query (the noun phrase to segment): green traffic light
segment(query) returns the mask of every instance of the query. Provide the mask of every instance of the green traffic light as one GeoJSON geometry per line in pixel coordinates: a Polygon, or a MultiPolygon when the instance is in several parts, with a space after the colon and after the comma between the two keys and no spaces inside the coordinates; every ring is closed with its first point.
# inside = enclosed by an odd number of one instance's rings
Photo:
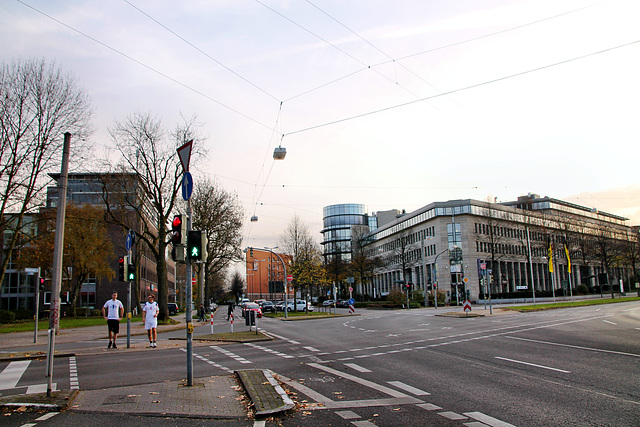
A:
{"type": "Polygon", "coordinates": [[[191,248],[191,257],[193,258],[197,258],[199,255],[199,248],[195,246],[191,248]]]}

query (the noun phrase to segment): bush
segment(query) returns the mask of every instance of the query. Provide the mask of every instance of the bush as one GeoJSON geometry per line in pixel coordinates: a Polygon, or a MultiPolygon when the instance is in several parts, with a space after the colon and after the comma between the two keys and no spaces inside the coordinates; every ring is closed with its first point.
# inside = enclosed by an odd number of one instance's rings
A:
{"type": "Polygon", "coordinates": [[[15,313],[11,311],[1,310],[0,311],[0,323],[4,324],[9,323],[14,323],[15,321],[15,313]]]}
{"type": "Polygon", "coordinates": [[[577,286],[576,290],[578,294],[582,294],[585,295],[589,293],[589,289],[587,285],[583,284],[581,284],[577,286]]]}
{"type": "Polygon", "coordinates": [[[34,311],[32,310],[25,309],[21,309],[19,310],[15,310],[14,312],[15,316],[15,320],[27,320],[34,319],[34,311]]]}

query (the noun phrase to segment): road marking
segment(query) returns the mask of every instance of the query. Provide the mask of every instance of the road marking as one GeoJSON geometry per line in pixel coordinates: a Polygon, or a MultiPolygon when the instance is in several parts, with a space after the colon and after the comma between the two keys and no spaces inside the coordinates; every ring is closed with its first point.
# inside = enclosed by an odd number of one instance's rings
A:
{"type": "Polygon", "coordinates": [[[266,420],[255,420],[253,426],[256,427],[265,427],[266,425],[266,420]]]}
{"type": "Polygon", "coordinates": [[[437,414],[442,416],[451,420],[461,420],[466,419],[468,418],[464,416],[450,411],[447,411],[443,412],[438,412],[437,414]]]}
{"type": "Polygon", "coordinates": [[[522,364],[530,366],[535,367],[551,370],[564,373],[570,373],[572,372],[556,368],[531,363],[522,361],[499,357],[494,358],[498,359],[515,363],[522,364]]]}
{"type": "Polygon", "coordinates": [[[31,361],[27,360],[25,361],[18,361],[10,362],[0,374],[0,390],[6,390],[16,388],[17,384],[28,367],[31,361]]]}
{"type": "Polygon", "coordinates": [[[253,348],[258,349],[271,354],[287,359],[295,358],[295,356],[286,354],[269,348],[260,346],[252,343],[245,343],[246,346],[249,346],[253,348]]]}
{"type": "MultiPolygon", "coordinates": [[[[210,360],[200,355],[194,353],[193,355],[200,360],[225,371],[229,373],[233,373],[234,371],[224,366],[210,360]]],[[[186,349],[181,349],[181,350],[186,352],[186,349]]]]}
{"type": "Polygon", "coordinates": [[[335,413],[344,419],[356,419],[363,418],[360,416],[352,411],[347,410],[345,411],[338,411],[335,413]]]}
{"type": "Polygon", "coordinates": [[[373,389],[397,398],[410,397],[407,395],[390,388],[343,372],[333,369],[329,367],[314,363],[310,363],[307,365],[315,368],[352,381],[356,383],[373,389]]]}
{"type": "Polygon", "coordinates": [[[607,320],[603,320],[603,322],[614,325],[616,325],[618,324],[607,320]]]}
{"type": "Polygon", "coordinates": [[[69,359],[70,379],[70,390],[79,389],[79,382],[77,370],[76,357],[72,355],[69,359]]]}
{"type": "MultiPolygon", "coordinates": [[[[26,394],[34,394],[43,393],[47,392],[48,388],[48,384],[44,383],[43,384],[39,384],[28,386],[27,389],[26,394]]],[[[52,391],[57,391],[57,383],[52,383],[52,391]]]]}
{"type": "Polygon", "coordinates": [[[355,370],[362,373],[369,373],[373,371],[353,363],[345,363],[345,367],[346,366],[355,370]]]}
{"type": "MultiPolygon", "coordinates": [[[[511,336],[507,336],[504,338],[533,342],[543,344],[572,348],[591,351],[607,353],[636,357],[640,357],[640,354],[636,354],[616,351],[603,349],[592,348],[572,345],[559,343],[549,342],[537,340],[523,338],[511,336]]],[[[639,330],[640,328],[635,328],[639,330]]]]}
{"type": "Polygon", "coordinates": [[[423,409],[430,411],[440,410],[443,409],[443,408],[433,404],[429,403],[425,403],[421,404],[415,405],[423,409]]]}
{"type": "Polygon", "coordinates": [[[299,345],[300,343],[300,342],[275,334],[271,332],[269,332],[269,335],[288,342],[292,344],[299,345]]]}
{"type": "Polygon", "coordinates": [[[302,347],[305,349],[312,352],[319,352],[321,351],[313,347],[307,346],[306,347],[302,347]]]}
{"type": "Polygon", "coordinates": [[[237,361],[243,364],[251,364],[252,362],[227,350],[217,346],[211,346],[209,347],[227,356],[232,358],[237,361]]]}
{"type": "Polygon", "coordinates": [[[511,424],[505,422],[489,416],[480,412],[469,412],[463,414],[467,416],[483,423],[492,427],[516,427],[511,424]]]}
{"type": "Polygon", "coordinates": [[[373,423],[367,420],[363,420],[361,421],[353,421],[351,422],[354,426],[359,427],[377,427],[376,424],[373,423]]]}
{"type": "Polygon", "coordinates": [[[399,381],[388,381],[387,383],[412,394],[418,396],[430,395],[431,394],[427,392],[406,384],[399,381]]]}
{"type": "Polygon", "coordinates": [[[48,413],[43,415],[35,420],[36,421],[44,421],[51,418],[56,415],[60,413],[58,412],[50,412],[48,413]]]}

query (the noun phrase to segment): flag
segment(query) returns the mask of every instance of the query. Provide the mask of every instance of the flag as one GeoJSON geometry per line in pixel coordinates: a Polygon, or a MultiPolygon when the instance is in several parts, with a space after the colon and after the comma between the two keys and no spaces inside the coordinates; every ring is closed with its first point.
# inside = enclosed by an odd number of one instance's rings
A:
{"type": "Polygon", "coordinates": [[[549,262],[548,266],[549,270],[549,272],[553,273],[553,253],[552,244],[550,240],[549,241],[548,256],[549,262]]]}
{"type": "Polygon", "coordinates": [[[571,263],[569,251],[566,245],[564,247],[566,255],[568,266],[568,273],[571,273],[571,263]]]}

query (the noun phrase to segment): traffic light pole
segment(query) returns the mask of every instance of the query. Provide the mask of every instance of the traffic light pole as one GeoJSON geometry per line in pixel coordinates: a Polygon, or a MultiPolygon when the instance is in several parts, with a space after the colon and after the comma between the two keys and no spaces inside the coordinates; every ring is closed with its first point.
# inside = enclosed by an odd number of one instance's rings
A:
{"type": "MultiPolygon", "coordinates": [[[[131,288],[131,282],[128,277],[126,277],[127,285],[127,314],[126,312],[127,318],[127,348],[130,348],[131,328],[131,288]]],[[[131,261],[131,251],[129,248],[128,252],[127,261],[126,261],[128,265],[133,264],[131,261]]],[[[126,275],[129,276],[129,274],[126,275]]]]}
{"type": "MultiPolygon", "coordinates": [[[[186,280],[185,287],[186,309],[187,339],[186,347],[187,353],[187,386],[193,386],[193,349],[192,336],[193,332],[192,315],[192,268],[191,259],[187,256],[185,261],[186,265],[186,280]]],[[[187,202],[187,236],[190,230],[191,232],[192,222],[192,211],[190,199],[187,202]]]]}

